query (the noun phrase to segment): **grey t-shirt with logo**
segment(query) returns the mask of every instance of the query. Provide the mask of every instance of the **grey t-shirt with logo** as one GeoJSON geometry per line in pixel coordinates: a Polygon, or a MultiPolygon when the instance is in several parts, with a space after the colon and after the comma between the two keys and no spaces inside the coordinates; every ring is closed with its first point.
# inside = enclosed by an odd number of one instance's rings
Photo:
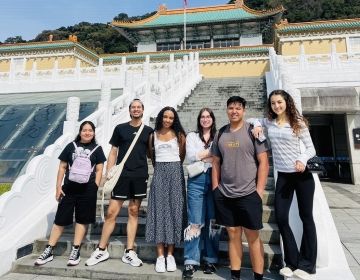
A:
{"type": "Polygon", "coordinates": [[[219,186],[219,190],[227,197],[233,198],[238,197],[242,197],[256,191],[257,163],[257,154],[268,151],[268,147],[266,141],[262,143],[252,137],[250,129],[250,124],[244,122],[244,125],[238,130],[234,132],[230,132],[230,127],[228,125],[218,140],[218,132],[214,139],[213,144],[210,152],[215,156],[222,158],[221,171],[221,176],[219,186]]]}

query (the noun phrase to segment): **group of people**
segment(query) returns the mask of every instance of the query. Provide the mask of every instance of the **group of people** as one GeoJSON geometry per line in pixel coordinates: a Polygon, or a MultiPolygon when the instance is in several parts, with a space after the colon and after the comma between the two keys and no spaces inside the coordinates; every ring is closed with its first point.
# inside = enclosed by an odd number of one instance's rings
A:
{"type": "MultiPolygon", "coordinates": [[[[271,145],[274,167],[278,172],[275,195],[275,208],[276,218],[283,241],[285,266],[280,270],[280,274],[287,277],[295,276],[302,279],[309,279],[316,269],[316,229],[312,214],[315,185],[312,175],[306,167],[306,161],[315,155],[306,120],[297,110],[291,96],[283,90],[276,90],[269,95],[267,118],[245,120],[246,100],[238,96],[231,97],[226,101],[229,124],[217,131],[214,113],[208,108],[201,109],[197,118],[197,130],[186,135],[175,108],[165,107],[159,113],[156,119],[155,130],[145,125],[125,163],[122,173],[112,192],[99,244],[85,264],[89,267],[109,258],[107,246],[123,203],[128,200],[127,242],[122,261],[136,267],[143,265],[134,249],[140,204],[147,195],[148,168],[147,157],[151,158],[154,168],[148,201],[145,238],[147,242],[155,243],[157,254],[155,269],[158,273],[175,271],[177,267],[174,252],[175,247],[184,241],[184,263],[183,278],[191,279],[203,260],[203,272],[209,274],[216,273],[221,226],[227,229],[231,279],[240,279],[243,250],[242,245],[242,233],[246,235],[253,271],[254,279],[263,279],[264,265],[264,250],[259,232],[262,228],[262,199],[267,181],[269,169],[267,141],[261,136],[265,127],[271,145]],[[299,250],[289,223],[289,213],[294,191],[297,196],[300,217],[303,223],[303,236],[299,250]],[[186,157],[189,164],[200,162],[203,170],[198,174],[188,178],[186,188],[182,162],[186,157]],[[300,149],[301,142],[305,145],[305,150],[300,149]]],[[[73,213],[75,212],[75,235],[68,263],[69,267],[80,263],[80,246],[89,224],[95,222],[96,196],[106,159],[102,149],[95,143],[95,126],[88,120],[80,125],[79,133],[73,143],[69,143],[59,157],[60,163],[57,179],[56,198],[59,203],[48,244],[34,265],[41,265],[53,260],[53,249],[62,234],[64,227],[73,223],[73,213]],[[73,182],[68,178],[75,159],[83,154],[89,158],[93,167],[88,183],[73,182]]],[[[107,161],[106,172],[122,161],[142,123],[144,104],[138,99],[134,99],[129,105],[130,122],[117,125],[110,140],[111,148],[107,161]]]]}

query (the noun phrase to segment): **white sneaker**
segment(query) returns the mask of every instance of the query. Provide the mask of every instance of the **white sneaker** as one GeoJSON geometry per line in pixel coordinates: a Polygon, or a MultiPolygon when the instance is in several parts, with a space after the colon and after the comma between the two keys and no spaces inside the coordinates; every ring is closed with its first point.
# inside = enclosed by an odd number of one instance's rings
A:
{"type": "Polygon", "coordinates": [[[86,266],[92,266],[98,264],[98,263],[106,260],[109,258],[109,254],[106,247],[105,250],[100,250],[98,247],[91,255],[90,257],[85,263],[86,266]]]}
{"type": "Polygon", "coordinates": [[[53,250],[51,246],[49,244],[44,250],[42,254],[38,257],[34,264],[37,265],[42,265],[48,262],[53,260],[53,250]]]}
{"type": "Polygon", "coordinates": [[[135,251],[134,250],[130,250],[127,254],[125,249],[122,259],[123,262],[131,265],[135,267],[137,267],[142,266],[143,262],[139,259],[135,251]]]}
{"type": "Polygon", "coordinates": [[[81,259],[80,258],[80,248],[75,248],[73,245],[72,250],[70,254],[68,262],[67,261],[67,266],[75,266],[79,264],[81,259]]]}
{"type": "Polygon", "coordinates": [[[168,272],[172,272],[176,271],[177,268],[176,265],[175,259],[172,255],[168,255],[166,258],[166,268],[168,272]]]}
{"type": "Polygon", "coordinates": [[[279,274],[285,277],[292,277],[293,275],[293,271],[288,267],[282,267],[284,268],[280,269],[279,274]]]}
{"type": "Polygon", "coordinates": [[[165,257],[163,256],[157,258],[155,267],[155,271],[159,273],[164,273],[166,270],[165,261],[165,257]]]}
{"type": "Polygon", "coordinates": [[[310,274],[305,271],[300,269],[296,269],[293,273],[294,276],[303,280],[309,280],[311,278],[310,274]]]}

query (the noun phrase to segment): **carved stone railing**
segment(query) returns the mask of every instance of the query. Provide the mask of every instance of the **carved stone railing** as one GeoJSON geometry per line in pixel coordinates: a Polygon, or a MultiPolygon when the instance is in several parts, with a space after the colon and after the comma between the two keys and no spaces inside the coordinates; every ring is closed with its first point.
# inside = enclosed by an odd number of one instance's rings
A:
{"type": "MultiPolygon", "coordinates": [[[[330,55],[310,56],[304,54],[303,47],[299,56],[285,56],[277,55],[272,47],[269,52],[270,66],[270,71],[266,74],[267,90],[268,94],[275,89],[285,89],[294,99],[298,110],[302,112],[300,87],[305,86],[309,87],[328,86],[334,84],[338,86],[349,84],[360,84],[360,77],[359,72],[360,62],[359,57],[355,56],[350,57],[346,60],[344,54],[337,54],[334,44],[330,55]]],[[[317,273],[310,278],[316,280],[339,279],[344,279],[355,280],[349,268],[326,198],[317,174],[313,174],[315,182],[315,192],[313,213],[317,231],[317,253],[317,273]]],[[[295,193],[290,212],[289,221],[299,247],[301,242],[302,230],[302,223],[299,217],[296,195],[295,193]]],[[[275,180],[278,171],[274,170],[275,180]]]]}
{"type": "Polygon", "coordinates": [[[128,66],[132,71],[127,71],[121,65],[102,69],[106,71],[120,72],[123,78],[123,92],[121,96],[111,101],[112,80],[104,78],[101,83],[101,97],[97,110],[83,120],[78,121],[80,101],[78,97],[70,97],[68,100],[66,121],[64,122],[63,135],[53,144],[47,147],[42,155],[34,157],[29,163],[25,173],[16,179],[11,190],[0,197],[0,275],[6,273],[15,259],[18,248],[30,244],[36,239],[46,236],[51,229],[56,208],[55,191],[56,176],[59,162],[57,157],[67,144],[73,140],[78,132],[80,123],[85,120],[91,120],[96,125],[96,138],[98,143],[103,146],[104,152],[108,154],[110,147],[108,143],[114,127],[119,123],[129,120],[129,105],[133,98],[139,98],[143,101],[145,108],[143,120],[147,124],[150,118],[156,115],[163,106],[169,105],[175,107],[181,103],[201,79],[199,68],[199,56],[197,53],[184,56],[183,60],[174,61],[174,56],[169,57],[171,62],[152,65],[147,57],[145,64],[128,66]]]}
{"type": "MultiPolygon", "coordinates": [[[[53,69],[39,70],[35,61],[31,70],[27,71],[19,71],[11,70],[16,68],[10,68],[9,72],[0,72],[0,93],[29,92],[33,92],[52,91],[57,90],[61,91],[72,90],[83,90],[98,89],[102,81],[111,81],[112,88],[123,88],[125,85],[125,80],[130,77],[138,82],[137,77],[143,76],[144,71],[144,67],[149,67],[145,70],[149,72],[150,80],[154,80],[158,75],[158,71],[162,69],[169,72],[169,66],[173,71],[179,65],[185,69],[190,65],[184,66],[185,62],[184,59],[174,61],[174,55],[171,53],[169,62],[163,63],[151,63],[148,55],[144,64],[127,64],[126,57],[122,57],[121,64],[115,65],[104,66],[101,58],[99,61],[99,65],[95,67],[80,67],[80,60],[77,60],[75,68],[59,68],[55,61],[53,69]]],[[[191,65],[196,55],[198,61],[198,53],[191,53],[187,63],[191,65]]],[[[172,71],[171,75],[176,75],[172,71]]]]}

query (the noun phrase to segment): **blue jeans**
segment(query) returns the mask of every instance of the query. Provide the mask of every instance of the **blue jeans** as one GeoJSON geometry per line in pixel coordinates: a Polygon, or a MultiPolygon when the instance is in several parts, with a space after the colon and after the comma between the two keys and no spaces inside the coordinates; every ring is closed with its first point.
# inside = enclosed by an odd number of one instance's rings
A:
{"type": "Polygon", "coordinates": [[[201,245],[203,240],[203,258],[206,262],[213,263],[217,263],[218,257],[219,241],[222,228],[215,224],[215,213],[214,204],[211,181],[211,168],[207,172],[192,178],[188,179],[187,193],[188,215],[189,226],[185,229],[184,236],[184,254],[185,264],[200,265],[201,245]]]}

